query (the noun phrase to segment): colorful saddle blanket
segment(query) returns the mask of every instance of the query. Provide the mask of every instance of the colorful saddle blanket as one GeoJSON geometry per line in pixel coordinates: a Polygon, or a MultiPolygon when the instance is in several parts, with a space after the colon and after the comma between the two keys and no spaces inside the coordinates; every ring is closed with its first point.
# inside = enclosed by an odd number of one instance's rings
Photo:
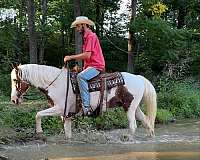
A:
{"type": "MultiPolygon", "coordinates": [[[[99,91],[101,90],[102,83],[102,79],[105,79],[106,81],[106,89],[108,89],[108,90],[112,88],[120,85],[124,85],[125,83],[121,73],[119,72],[116,72],[112,73],[106,73],[100,74],[97,76],[88,81],[89,90],[90,92],[99,91]]],[[[70,78],[72,86],[73,91],[75,94],[79,94],[80,93],[77,80],[77,73],[75,72],[70,72],[70,78]]]]}

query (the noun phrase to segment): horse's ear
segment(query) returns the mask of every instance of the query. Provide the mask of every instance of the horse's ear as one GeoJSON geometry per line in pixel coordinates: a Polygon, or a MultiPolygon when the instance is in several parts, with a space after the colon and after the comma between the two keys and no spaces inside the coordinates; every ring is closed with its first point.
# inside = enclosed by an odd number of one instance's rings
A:
{"type": "Polygon", "coordinates": [[[12,71],[13,68],[12,63],[10,63],[9,66],[9,67],[12,71]]]}
{"type": "Polygon", "coordinates": [[[18,69],[19,64],[20,65],[22,65],[17,62],[13,62],[11,65],[13,69],[18,69]]]}

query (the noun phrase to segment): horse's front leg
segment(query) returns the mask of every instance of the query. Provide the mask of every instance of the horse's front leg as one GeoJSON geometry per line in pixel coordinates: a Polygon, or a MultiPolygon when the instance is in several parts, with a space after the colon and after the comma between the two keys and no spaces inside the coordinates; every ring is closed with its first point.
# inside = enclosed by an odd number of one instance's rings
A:
{"type": "Polygon", "coordinates": [[[43,131],[41,125],[41,121],[42,117],[47,116],[56,116],[61,115],[61,112],[58,107],[53,107],[51,108],[50,108],[37,112],[36,117],[36,133],[43,133],[43,131]]]}
{"type": "Polygon", "coordinates": [[[66,139],[70,139],[72,137],[71,126],[71,118],[68,118],[64,120],[64,127],[65,137],[66,139]]]}

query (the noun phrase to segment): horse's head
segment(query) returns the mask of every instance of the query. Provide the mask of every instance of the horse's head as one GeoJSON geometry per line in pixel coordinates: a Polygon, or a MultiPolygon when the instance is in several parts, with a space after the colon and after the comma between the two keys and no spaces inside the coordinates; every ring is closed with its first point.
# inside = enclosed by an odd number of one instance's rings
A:
{"type": "Polygon", "coordinates": [[[22,72],[21,68],[17,65],[13,65],[13,69],[11,73],[11,83],[12,87],[11,94],[11,101],[15,104],[21,104],[23,100],[23,96],[27,91],[29,89],[30,85],[27,81],[23,80],[22,76],[22,72]]]}

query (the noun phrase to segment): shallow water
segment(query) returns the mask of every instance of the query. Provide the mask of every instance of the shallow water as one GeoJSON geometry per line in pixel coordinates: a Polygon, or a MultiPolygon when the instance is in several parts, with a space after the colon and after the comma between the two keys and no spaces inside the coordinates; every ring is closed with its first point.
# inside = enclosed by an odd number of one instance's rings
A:
{"type": "Polygon", "coordinates": [[[70,141],[64,140],[63,135],[56,136],[47,138],[47,143],[43,143],[35,141],[28,144],[15,146],[0,146],[0,156],[7,157],[8,159],[23,160],[43,160],[47,159],[58,160],[123,160],[183,160],[200,160],[200,121],[194,120],[189,121],[156,126],[156,136],[154,139],[145,137],[145,130],[139,127],[135,136],[132,136],[127,129],[121,129],[103,132],[104,131],[86,131],[78,132],[74,131],[73,137],[70,141]]]}

